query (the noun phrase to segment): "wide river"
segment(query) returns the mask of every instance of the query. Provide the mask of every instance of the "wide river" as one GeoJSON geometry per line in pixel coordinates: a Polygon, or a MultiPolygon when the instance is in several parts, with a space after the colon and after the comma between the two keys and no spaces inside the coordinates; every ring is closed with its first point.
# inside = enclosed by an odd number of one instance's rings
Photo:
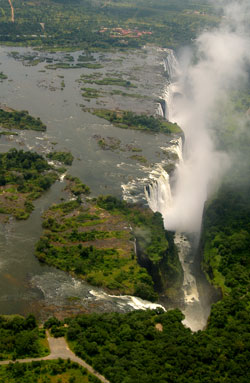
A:
{"type": "MultiPolygon", "coordinates": [[[[31,49],[0,47],[0,70],[9,77],[1,83],[0,103],[18,110],[28,110],[31,115],[38,117],[47,125],[47,131],[43,133],[24,131],[13,137],[4,136],[0,137],[0,151],[4,152],[13,147],[21,149],[32,149],[44,154],[52,149],[71,151],[74,157],[73,165],[68,169],[71,174],[78,177],[91,188],[92,196],[111,193],[131,201],[144,201],[143,189],[152,177],[157,176],[160,167],[169,164],[165,149],[171,146],[173,138],[160,134],[156,135],[116,128],[103,120],[84,111],[84,107],[103,106],[138,111],[148,111],[153,114],[157,108],[157,98],[162,92],[166,80],[162,60],[165,53],[155,48],[146,49],[141,53],[136,52],[128,54],[112,53],[101,55],[95,54],[96,62],[101,63],[103,67],[96,70],[87,68],[50,70],[45,68],[46,61],[34,66],[28,66],[26,62],[12,58],[10,52],[16,51],[22,55],[28,55],[31,49]],[[121,76],[137,86],[133,89],[115,88],[130,95],[112,94],[112,89],[109,85],[101,89],[102,95],[101,99],[88,101],[81,96],[81,86],[94,87],[87,84],[82,85],[78,81],[81,75],[92,76],[97,72],[102,76],[121,76]],[[101,137],[119,140],[121,150],[104,150],[99,147],[96,137],[101,137]],[[138,147],[148,163],[143,165],[131,157],[130,147],[138,147]],[[62,78],[66,87],[61,87],[62,78]]],[[[2,225],[0,233],[0,313],[5,314],[34,312],[44,318],[56,312],[63,316],[69,313],[83,311],[126,311],[142,307],[154,307],[148,303],[133,297],[117,297],[109,296],[100,289],[94,288],[84,282],[79,281],[56,269],[40,264],[34,256],[34,247],[41,233],[41,214],[53,203],[59,202],[64,195],[64,183],[59,181],[35,203],[35,209],[28,220],[20,222],[12,220],[6,225],[2,225]]],[[[203,275],[200,284],[200,301],[199,310],[191,314],[199,324],[193,329],[201,328],[205,325],[210,305],[214,298],[203,275]]],[[[46,55],[55,60],[64,61],[66,54],[46,55]]],[[[71,54],[76,61],[80,51],[71,54]]]]}

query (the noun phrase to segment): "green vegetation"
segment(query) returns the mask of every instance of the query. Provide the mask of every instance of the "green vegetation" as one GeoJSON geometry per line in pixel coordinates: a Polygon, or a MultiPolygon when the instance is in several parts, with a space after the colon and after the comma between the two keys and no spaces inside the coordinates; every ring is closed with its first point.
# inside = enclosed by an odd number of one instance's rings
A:
{"type": "Polygon", "coordinates": [[[129,144],[123,145],[119,139],[115,137],[103,137],[100,135],[94,135],[93,137],[96,141],[100,148],[104,150],[118,151],[127,152],[131,152],[135,153],[142,152],[142,149],[137,147],[133,146],[133,144],[129,144]]]}
{"type": "Polygon", "coordinates": [[[250,278],[250,232],[249,220],[250,208],[249,195],[250,191],[248,179],[239,177],[239,169],[235,169],[234,174],[230,173],[230,177],[223,185],[214,199],[210,201],[205,210],[202,240],[205,250],[204,267],[211,280],[222,288],[224,293],[222,300],[213,305],[206,330],[193,333],[180,322],[184,317],[179,310],[169,311],[165,313],[159,309],[152,311],[138,311],[127,314],[114,313],[99,315],[95,314],[87,315],[81,315],[73,319],[67,319],[69,326],[67,330],[67,337],[71,346],[78,355],[90,363],[112,383],[156,382],[181,383],[210,382],[214,383],[227,382],[247,383],[250,379],[249,365],[249,335],[250,317],[249,294],[250,278]]]}
{"type": "MultiPolygon", "coordinates": [[[[65,320],[69,326],[66,331],[70,346],[78,356],[85,360],[108,379],[112,383],[142,383],[160,382],[165,383],[186,383],[207,382],[212,383],[231,382],[248,383],[250,376],[248,365],[249,349],[249,315],[243,314],[242,305],[247,300],[244,296],[244,301],[225,299],[219,310],[218,304],[214,306],[207,329],[193,333],[181,323],[185,316],[178,310],[172,310],[165,312],[161,309],[142,311],[134,311],[127,314],[112,313],[80,315],[74,318],[65,320]],[[225,323],[225,312],[231,313],[225,323]]],[[[57,324],[59,331],[64,324],[57,324]]]]}
{"type": "Polygon", "coordinates": [[[32,211],[33,207],[32,201],[37,198],[54,183],[57,178],[57,174],[42,156],[32,152],[17,151],[16,149],[12,149],[8,152],[0,155],[0,213],[5,220],[11,213],[16,219],[27,219],[32,211]]]}
{"type": "Polygon", "coordinates": [[[113,95],[119,95],[123,97],[127,97],[145,100],[152,100],[152,97],[148,96],[135,93],[127,93],[117,89],[114,89],[108,94],[113,95]]]}
{"type": "Polygon", "coordinates": [[[81,78],[75,81],[79,82],[88,83],[93,83],[93,81],[91,81],[99,78],[102,77],[102,73],[98,72],[93,72],[95,73],[92,73],[88,75],[84,74],[83,76],[83,74],[79,77],[81,78]]]}
{"type": "Polygon", "coordinates": [[[69,166],[73,164],[72,163],[74,159],[73,155],[69,152],[54,151],[56,152],[50,152],[45,156],[51,160],[57,161],[69,166]]]}
{"type": "Polygon", "coordinates": [[[247,177],[250,161],[249,151],[250,137],[249,132],[250,122],[247,116],[250,105],[249,89],[250,79],[247,80],[242,91],[232,92],[229,99],[223,105],[225,112],[221,117],[221,111],[218,114],[216,129],[219,144],[222,149],[226,151],[230,150],[231,155],[234,161],[229,173],[224,179],[223,183],[218,192],[206,205],[203,237],[204,255],[204,269],[209,280],[216,286],[221,288],[224,295],[229,294],[233,294],[236,287],[239,291],[243,288],[243,284],[250,282],[249,246],[250,242],[249,214],[250,210],[250,206],[248,177],[247,177]],[[238,278],[237,273],[240,273],[241,279],[238,278]]]}
{"type": "Polygon", "coordinates": [[[144,114],[140,115],[129,111],[114,111],[106,109],[89,109],[88,111],[97,116],[105,119],[109,121],[114,125],[121,128],[128,129],[132,129],[145,131],[157,133],[162,133],[171,134],[171,133],[178,134],[183,133],[179,126],[175,123],[171,123],[159,117],[155,117],[144,114]]]}
{"type": "MultiPolygon", "coordinates": [[[[49,351],[44,345],[45,335],[45,331],[41,329],[38,329],[38,326],[34,316],[30,315],[25,318],[18,316],[0,316],[0,360],[9,359],[15,360],[17,358],[36,357],[43,356],[47,355],[49,351]]],[[[0,372],[0,383],[2,377],[0,372]]]]}
{"type": "Polygon", "coordinates": [[[128,224],[121,216],[112,215],[104,211],[94,204],[88,203],[82,205],[77,201],[72,201],[51,207],[44,215],[44,219],[43,226],[45,230],[41,238],[36,247],[36,254],[40,260],[69,272],[69,271],[85,279],[93,285],[102,286],[120,293],[130,294],[135,293],[137,287],[143,282],[150,294],[149,298],[155,299],[155,295],[152,285],[152,281],[146,270],[139,267],[134,256],[132,239],[128,224]]]}
{"type": "Polygon", "coordinates": [[[240,182],[237,180],[236,184],[234,178],[230,182],[226,182],[221,188],[218,194],[208,205],[206,209],[204,236],[205,249],[204,256],[204,266],[210,280],[217,286],[221,287],[224,293],[230,293],[233,287],[245,290],[241,284],[246,285],[250,280],[250,267],[249,262],[250,250],[250,237],[249,218],[250,208],[249,193],[250,189],[246,182],[240,182]]]}
{"type": "MultiPolygon", "coordinates": [[[[173,241],[173,234],[164,230],[161,213],[152,213],[150,210],[136,206],[130,205],[111,196],[101,197],[97,199],[97,205],[115,215],[122,214],[129,222],[133,229],[133,234],[136,239],[137,260],[139,264],[147,269],[148,273],[152,276],[155,288],[158,292],[162,292],[170,298],[177,294],[182,282],[182,271],[176,248],[173,241]]],[[[147,288],[142,282],[136,289],[136,295],[141,297],[147,300],[147,288]]]]}
{"type": "MultiPolygon", "coordinates": [[[[165,271],[170,274],[167,284],[174,286],[179,272],[177,255],[169,245],[163,226],[161,215],[135,207],[131,207],[109,195],[108,197],[100,197],[96,200],[81,203],[79,199],[53,206],[45,213],[43,225],[44,231],[42,236],[36,247],[36,255],[41,261],[77,275],[85,279],[91,284],[105,287],[118,293],[137,295],[145,299],[155,300],[157,296],[153,288],[153,282],[150,276],[150,267],[157,269],[162,262],[165,266],[165,271]],[[138,261],[134,253],[134,241],[136,237],[138,245],[138,261]],[[147,260],[145,266],[148,270],[138,264],[145,256],[147,260]]],[[[157,288],[164,288],[160,285],[162,279],[155,271],[154,276],[157,280],[157,288]]]]}
{"type": "Polygon", "coordinates": [[[32,52],[28,52],[24,54],[22,54],[16,51],[13,51],[8,54],[9,56],[14,58],[14,59],[22,62],[24,66],[35,66],[42,62],[43,62],[47,59],[44,57],[38,56],[36,53],[32,52]]]}
{"type": "Polygon", "coordinates": [[[130,81],[119,78],[106,77],[104,78],[99,80],[95,79],[89,79],[85,78],[84,81],[86,83],[101,85],[105,85],[104,86],[108,85],[124,87],[129,88],[136,88],[136,85],[132,84],[130,81]]]}
{"type": "Polygon", "coordinates": [[[132,98],[137,99],[145,100],[149,100],[153,101],[154,99],[152,97],[135,93],[127,93],[118,89],[114,89],[114,87],[137,88],[137,86],[130,81],[126,75],[127,79],[123,79],[121,74],[112,73],[113,77],[103,77],[102,73],[97,72],[89,75],[81,75],[77,82],[87,84],[94,84],[99,86],[98,89],[86,87],[80,88],[85,92],[81,95],[87,99],[96,98],[106,96],[119,96],[132,98]],[[108,86],[106,85],[112,86],[112,90],[104,91],[100,86],[108,86]]]}
{"type": "Polygon", "coordinates": [[[83,97],[87,99],[92,98],[96,98],[100,97],[100,91],[96,89],[92,88],[84,88],[84,87],[80,89],[84,91],[82,94],[83,97]]]}
{"type": "Polygon", "coordinates": [[[8,78],[9,77],[2,72],[0,72],[0,81],[1,83],[3,79],[4,80],[8,78]]]}
{"type": "Polygon", "coordinates": [[[8,108],[2,109],[4,108],[0,108],[0,125],[5,128],[9,129],[30,130],[41,131],[45,131],[46,127],[42,122],[39,117],[35,118],[29,115],[28,111],[16,111],[12,109],[8,108]]]}
{"type": "Polygon", "coordinates": [[[83,62],[96,61],[96,59],[94,57],[89,54],[83,55],[85,54],[82,54],[78,56],[78,61],[83,62]]]}
{"type": "Polygon", "coordinates": [[[51,51],[59,50],[86,49],[94,50],[107,49],[119,49],[138,48],[148,43],[160,46],[175,48],[184,45],[189,44],[201,29],[215,26],[219,20],[213,13],[213,7],[206,0],[156,0],[152,3],[147,0],[114,0],[104,3],[100,0],[93,1],[85,0],[76,0],[72,1],[66,0],[42,0],[25,3],[25,8],[21,0],[15,0],[14,8],[15,12],[15,22],[11,22],[10,6],[6,0],[0,0],[0,6],[2,11],[0,15],[1,31],[0,39],[2,43],[10,45],[21,45],[42,47],[51,51]],[[118,27],[125,29],[119,32],[114,29],[118,27]]]}
{"type": "MultiPolygon", "coordinates": [[[[249,181],[246,176],[249,172],[249,122],[246,122],[246,132],[235,139],[235,129],[232,130],[227,142],[238,156],[238,161],[230,171],[216,195],[207,203],[204,213],[204,224],[202,230],[202,245],[204,249],[204,268],[210,280],[222,289],[223,295],[222,300],[213,305],[206,329],[193,333],[181,323],[184,317],[179,310],[164,312],[160,309],[149,311],[136,311],[126,314],[115,313],[82,315],[65,320],[69,326],[65,331],[71,347],[78,355],[89,363],[112,383],[150,383],[154,382],[171,383],[192,383],[203,382],[212,383],[231,382],[248,383],[250,379],[249,364],[250,343],[249,339],[250,317],[249,293],[250,279],[250,227],[249,223],[250,209],[250,190],[249,181]],[[236,151],[241,147],[241,155],[236,151]]],[[[169,263],[171,267],[165,275],[171,275],[170,270],[177,273],[178,265],[174,268],[174,258],[170,258],[174,251],[169,251],[172,245],[170,233],[165,233],[167,240],[166,244],[156,221],[161,219],[160,214],[154,214],[151,222],[145,211],[142,218],[140,208],[133,209],[126,204],[111,197],[99,197],[96,202],[98,206],[114,215],[122,213],[133,228],[137,241],[138,260],[142,261],[144,254],[152,261],[151,270],[155,271],[152,266],[158,266],[164,259],[164,264],[169,263]],[[150,234],[151,225],[158,233],[150,234]],[[169,257],[163,258],[167,251],[169,257]]],[[[63,328],[63,322],[54,327],[55,333],[63,328]]]]}
{"type": "Polygon", "coordinates": [[[30,363],[13,363],[6,366],[0,366],[0,383],[70,383],[100,383],[99,379],[92,375],[84,368],[76,363],[69,360],[64,360],[60,358],[56,360],[40,361],[34,361],[30,363]]]}
{"type": "Polygon", "coordinates": [[[86,195],[90,194],[90,189],[88,186],[81,182],[81,181],[78,177],[74,177],[69,175],[66,175],[67,185],[66,189],[76,196],[79,196],[83,194],[86,195]]]}
{"type": "Polygon", "coordinates": [[[147,164],[147,160],[144,156],[140,155],[133,155],[128,158],[130,158],[136,161],[141,163],[142,164],[147,164]]]}
{"type": "Polygon", "coordinates": [[[111,151],[117,150],[121,148],[121,141],[118,139],[114,137],[107,137],[107,138],[99,136],[96,136],[97,142],[100,148],[104,150],[113,150],[111,151]]]}
{"type": "Polygon", "coordinates": [[[11,135],[15,136],[13,135],[17,136],[18,134],[18,133],[10,131],[0,131],[0,138],[3,134],[3,136],[13,136],[11,135]]]}
{"type": "Polygon", "coordinates": [[[50,69],[55,70],[60,68],[63,69],[75,69],[84,68],[95,69],[99,69],[103,67],[101,64],[97,63],[80,63],[72,64],[60,62],[60,63],[53,64],[49,64],[45,66],[46,69],[50,69]]]}

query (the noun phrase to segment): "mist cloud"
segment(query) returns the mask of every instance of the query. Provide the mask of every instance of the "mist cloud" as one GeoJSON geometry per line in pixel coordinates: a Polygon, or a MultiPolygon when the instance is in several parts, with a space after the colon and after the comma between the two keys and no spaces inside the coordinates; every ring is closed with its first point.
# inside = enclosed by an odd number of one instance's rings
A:
{"type": "MultiPolygon", "coordinates": [[[[200,231],[201,222],[204,204],[212,188],[222,176],[225,170],[229,166],[230,160],[228,155],[216,150],[213,126],[214,115],[221,99],[225,99],[231,90],[241,86],[246,79],[246,64],[250,57],[250,40],[246,30],[246,16],[249,7],[246,1],[234,1],[225,6],[221,25],[216,29],[202,33],[195,42],[195,49],[193,54],[185,52],[180,61],[183,65],[178,83],[173,86],[183,95],[172,102],[171,120],[178,123],[182,128],[185,134],[184,160],[179,166],[175,174],[175,183],[172,193],[172,205],[163,212],[165,227],[170,230],[189,232],[200,231]],[[195,54],[195,64],[192,63],[195,54]]],[[[223,114],[223,109],[219,112],[223,114]]]]}

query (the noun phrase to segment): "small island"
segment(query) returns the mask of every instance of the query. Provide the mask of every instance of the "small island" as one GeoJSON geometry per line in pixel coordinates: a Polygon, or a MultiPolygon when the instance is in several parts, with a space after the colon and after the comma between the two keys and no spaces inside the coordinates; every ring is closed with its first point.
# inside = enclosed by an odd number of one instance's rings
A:
{"type": "Polygon", "coordinates": [[[46,125],[41,121],[39,117],[37,118],[33,117],[29,115],[28,111],[22,110],[24,111],[17,111],[11,108],[4,106],[0,104],[0,127],[8,129],[26,130],[45,131],[46,131],[46,125]]]}
{"type": "Polygon", "coordinates": [[[51,152],[46,155],[47,158],[51,160],[60,162],[65,165],[71,166],[74,159],[73,155],[69,152],[57,151],[53,152],[51,152]]]}
{"type": "Polygon", "coordinates": [[[0,82],[2,82],[4,80],[8,79],[8,76],[6,75],[1,71],[0,74],[0,82]]]}
{"type": "Polygon", "coordinates": [[[36,153],[32,152],[25,152],[22,150],[10,149],[8,153],[0,153],[0,220],[7,221],[10,216],[11,215],[20,220],[28,218],[34,207],[33,206],[32,201],[36,199],[54,183],[58,177],[58,173],[48,163],[43,157],[36,153]]]}
{"type": "Polygon", "coordinates": [[[143,114],[137,114],[133,112],[129,111],[115,111],[107,109],[92,109],[87,109],[87,111],[99,117],[107,120],[115,126],[120,128],[138,130],[156,133],[173,134],[183,134],[182,130],[176,123],[172,123],[160,117],[155,117],[151,115],[143,114]]]}

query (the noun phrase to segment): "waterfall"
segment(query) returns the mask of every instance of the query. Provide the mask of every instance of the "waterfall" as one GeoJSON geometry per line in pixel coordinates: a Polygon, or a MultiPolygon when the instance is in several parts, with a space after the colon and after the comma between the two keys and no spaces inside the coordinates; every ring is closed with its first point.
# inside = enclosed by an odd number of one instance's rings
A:
{"type": "MultiPolygon", "coordinates": [[[[152,211],[156,212],[157,211],[161,213],[164,219],[165,227],[167,223],[165,219],[166,213],[173,205],[173,201],[168,173],[166,171],[162,166],[158,166],[157,172],[153,171],[150,176],[152,182],[144,188],[145,194],[148,204],[152,211]],[[156,177],[160,170],[160,176],[156,177]]],[[[169,49],[166,49],[167,54],[163,61],[164,69],[168,76],[169,80],[164,90],[163,97],[165,108],[162,107],[162,103],[159,103],[157,112],[168,120],[172,120],[174,97],[176,94],[180,94],[179,84],[177,82],[181,72],[180,67],[173,51],[169,49]]],[[[182,148],[182,139],[180,138],[170,141],[172,145],[169,147],[162,147],[161,149],[165,151],[169,159],[173,159],[177,166],[181,163],[183,163],[182,148]]]]}
{"type": "MultiPolygon", "coordinates": [[[[169,176],[167,172],[161,167],[158,168],[161,172],[161,173],[160,177],[155,180],[149,185],[148,184],[145,188],[145,193],[150,209],[155,212],[157,211],[161,213],[163,215],[167,206],[171,206],[172,200],[171,190],[169,180],[169,176]]],[[[151,177],[152,179],[152,174],[151,177]]]]}
{"type": "Polygon", "coordinates": [[[156,113],[158,115],[162,117],[164,117],[165,111],[164,113],[163,107],[161,103],[158,103],[158,107],[156,113]]]}
{"type": "Polygon", "coordinates": [[[167,50],[168,53],[166,58],[163,59],[164,70],[166,71],[168,75],[171,82],[173,82],[177,80],[179,76],[180,72],[180,69],[179,64],[177,60],[173,51],[173,50],[168,49],[170,50],[167,50]]]}
{"type": "Polygon", "coordinates": [[[163,62],[164,70],[166,73],[169,80],[163,91],[161,102],[160,102],[156,113],[161,116],[170,121],[172,121],[173,116],[172,113],[172,109],[173,100],[175,96],[180,94],[179,85],[177,81],[180,74],[180,68],[177,60],[172,50],[167,49],[167,56],[163,58],[163,62]]]}
{"type": "MultiPolygon", "coordinates": [[[[152,171],[149,177],[152,181],[150,184],[145,187],[145,193],[146,199],[151,210],[155,212],[157,211],[161,213],[164,219],[166,215],[166,210],[171,208],[172,204],[172,196],[170,182],[168,173],[164,169],[160,164],[157,168],[152,171]]],[[[170,141],[172,145],[168,147],[161,147],[161,149],[167,152],[170,156],[174,156],[174,160],[177,166],[183,161],[182,152],[182,141],[181,137],[170,141]]]]}
{"type": "MultiPolygon", "coordinates": [[[[200,304],[198,291],[195,277],[192,272],[193,254],[189,240],[183,233],[177,231],[173,239],[178,250],[179,258],[183,271],[183,287],[182,285],[184,303],[185,307],[182,307],[185,315],[185,319],[183,323],[195,331],[203,327],[204,323],[203,311],[200,304]]],[[[174,211],[175,200],[171,190],[169,175],[163,168],[159,168],[160,174],[157,179],[156,174],[151,175],[152,182],[145,187],[145,194],[148,204],[152,211],[161,213],[163,217],[164,227],[168,229],[168,222],[174,211]]],[[[169,82],[164,89],[163,98],[165,105],[165,110],[164,117],[168,120],[173,121],[174,115],[174,107],[178,96],[181,96],[180,86],[178,82],[178,77],[180,74],[179,66],[173,52],[171,50],[164,61],[164,69],[168,74],[169,82]]],[[[160,148],[166,152],[167,157],[175,163],[175,168],[178,169],[184,166],[182,142],[182,138],[170,140],[171,146],[160,148]]]]}
{"type": "Polygon", "coordinates": [[[160,148],[166,152],[171,153],[176,156],[177,164],[175,165],[177,165],[181,162],[183,162],[182,146],[182,138],[180,137],[177,139],[171,140],[170,143],[173,144],[169,147],[162,147],[160,148]]]}
{"type": "Polygon", "coordinates": [[[176,232],[174,240],[176,245],[178,249],[179,258],[182,266],[183,272],[183,285],[184,299],[185,303],[192,303],[199,300],[199,295],[197,287],[196,280],[191,271],[192,261],[194,260],[190,256],[191,247],[190,243],[184,235],[176,232]]]}
{"type": "Polygon", "coordinates": [[[171,83],[167,85],[164,91],[163,97],[165,104],[165,114],[164,116],[168,121],[175,122],[174,119],[173,109],[174,99],[181,96],[181,91],[178,83],[176,81],[175,83],[171,83]]]}

